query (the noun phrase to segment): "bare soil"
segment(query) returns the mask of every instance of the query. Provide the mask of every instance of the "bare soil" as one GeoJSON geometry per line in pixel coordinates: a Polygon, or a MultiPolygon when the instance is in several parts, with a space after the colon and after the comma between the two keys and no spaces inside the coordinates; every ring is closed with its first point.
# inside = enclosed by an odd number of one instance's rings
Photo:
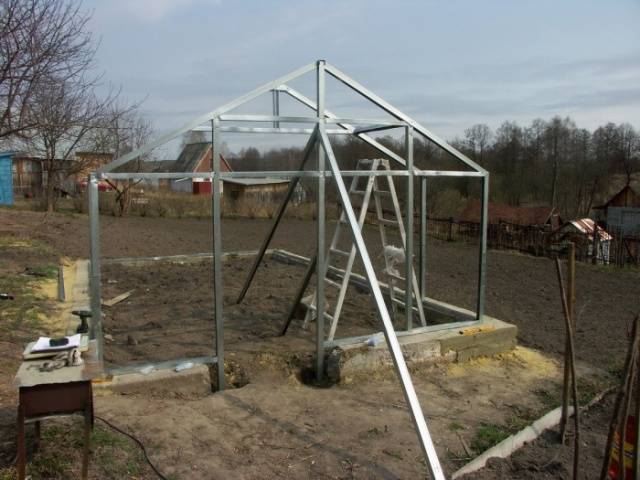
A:
{"type": "MultiPolygon", "coordinates": [[[[97,399],[98,412],[142,438],[162,470],[179,478],[424,478],[426,472],[397,380],[382,373],[368,382],[318,389],[300,383],[298,366],[258,351],[279,326],[303,270],[268,262],[243,306],[231,306],[247,265],[240,263],[225,265],[225,279],[230,288],[225,292],[226,316],[229,327],[229,359],[245,364],[252,361],[248,386],[203,398],[174,398],[170,396],[108,396],[97,399]],[[260,310],[260,322],[252,318],[260,310]]],[[[484,359],[460,365],[437,366],[412,372],[440,458],[449,474],[477,453],[478,433],[483,425],[508,434],[557,404],[560,373],[557,359],[563,348],[563,327],[554,268],[551,260],[491,250],[488,255],[487,314],[518,325],[520,343],[546,353],[549,359],[525,349],[493,359],[484,359]]],[[[155,289],[147,308],[150,314],[128,319],[126,302],[114,310],[116,318],[104,321],[114,337],[111,362],[116,363],[176,354],[162,338],[187,333],[180,350],[199,355],[211,345],[211,301],[201,294],[209,288],[210,269],[198,272],[190,268],[151,272],[104,268],[105,297],[135,288],[130,302],[144,302],[144,288],[155,289]],[[157,333],[155,341],[128,341],[127,327],[135,334],[147,328],[157,333]],[[184,315],[200,318],[200,324],[179,324],[184,315]],[[168,323],[158,328],[155,312],[161,312],[168,323]]],[[[638,307],[640,288],[638,272],[578,265],[578,317],[577,348],[583,379],[599,370],[618,369],[626,347],[626,326],[638,307]]],[[[211,222],[199,220],[101,217],[103,258],[201,253],[211,250],[211,222]]],[[[428,240],[428,295],[473,310],[478,260],[476,246],[428,240]]],[[[71,257],[88,257],[88,220],[86,216],[55,215],[0,209],[0,237],[37,240],[71,257]]],[[[549,433],[502,464],[494,463],[472,478],[566,478],[570,468],[570,449],[560,446],[549,433]]],[[[256,249],[270,222],[236,219],[223,221],[223,248],[227,251],[256,249]]],[[[603,441],[609,414],[609,400],[586,421],[586,443],[585,478],[595,478],[602,458],[603,441]]],[[[315,246],[314,222],[287,220],[276,235],[273,246],[309,255],[315,246]]],[[[291,338],[310,354],[311,334],[297,328],[291,338]]],[[[349,328],[368,329],[376,318],[354,315],[358,320],[349,328]]],[[[594,391],[603,386],[588,378],[583,390],[594,391]]],[[[359,294],[350,308],[358,309],[368,296],[359,294]]],[[[367,228],[367,238],[373,241],[375,230],[367,228]]],[[[379,251],[372,247],[375,262],[380,262],[379,251]]]]}
{"type": "MultiPolygon", "coordinates": [[[[489,251],[487,257],[487,314],[519,326],[519,343],[556,355],[564,350],[564,330],[554,265],[551,260],[503,251],[489,251]]],[[[627,326],[640,307],[640,271],[579,264],[577,268],[577,311],[579,315],[576,343],[578,359],[603,368],[617,368],[623,359],[627,326]]],[[[101,254],[104,258],[184,254],[210,252],[212,244],[212,224],[208,220],[128,217],[122,218],[102,216],[101,254]]],[[[430,297],[474,310],[478,262],[476,246],[429,239],[427,293],[430,297]]],[[[71,257],[87,258],[89,254],[88,217],[81,215],[47,215],[42,213],[2,209],[0,213],[0,234],[38,239],[71,257]]],[[[257,250],[270,224],[268,220],[228,219],[223,221],[223,251],[257,250]]],[[[273,240],[273,248],[282,248],[308,256],[313,252],[315,241],[315,223],[308,221],[288,219],[282,223],[273,240]]],[[[380,261],[380,257],[375,228],[367,227],[365,231],[375,260],[380,261]]],[[[286,304],[288,297],[281,300],[286,304]]]]}

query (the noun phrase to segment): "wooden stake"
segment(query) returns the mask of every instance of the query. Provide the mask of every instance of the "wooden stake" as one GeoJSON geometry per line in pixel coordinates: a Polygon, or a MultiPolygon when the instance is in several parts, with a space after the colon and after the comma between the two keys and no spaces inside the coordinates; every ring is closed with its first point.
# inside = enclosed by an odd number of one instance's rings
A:
{"type": "Polygon", "coordinates": [[[578,478],[579,456],[579,410],[577,384],[577,378],[575,368],[575,361],[574,338],[572,324],[570,316],[566,293],[562,276],[560,261],[557,257],[555,261],[561,296],[566,329],[569,342],[569,355],[573,390],[574,410],[574,422],[575,426],[574,439],[573,476],[574,480],[578,478]]]}
{"type": "MultiPolygon", "coordinates": [[[[567,331],[565,337],[564,362],[564,372],[562,398],[562,404],[560,426],[561,443],[564,444],[566,439],[566,428],[568,413],[570,380],[571,380],[569,352],[569,337],[567,331]]],[[[568,306],[573,332],[576,328],[575,305],[575,245],[572,241],[569,246],[568,261],[568,289],[569,293],[568,306]]]]}

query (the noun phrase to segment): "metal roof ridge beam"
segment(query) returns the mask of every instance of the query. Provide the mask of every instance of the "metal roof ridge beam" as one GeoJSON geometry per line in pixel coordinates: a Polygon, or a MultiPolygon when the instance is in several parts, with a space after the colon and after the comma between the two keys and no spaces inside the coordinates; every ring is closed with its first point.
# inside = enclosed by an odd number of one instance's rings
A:
{"type": "Polygon", "coordinates": [[[111,162],[97,171],[99,172],[108,172],[142,155],[192,129],[197,126],[241,105],[267,92],[272,90],[280,85],[316,69],[316,62],[307,65],[263,85],[244,95],[240,96],[217,109],[193,119],[182,127],[172,131],[141,147],[111,162]]]}
{"type": "MultiPolygon", "coordinates": [[[[406,168],[406,162],[403,158],[387,148],[365,133],[354,133],[355,129],[352,125],[345,123],[338,123],[338,125],[354,134],[355,135],[384,154],[387,155],[402,166],[406,168]]],[[[315,102],[296,90],[286,85],[281,85],[277,89],[287,94],[313,110],[318,110],[315,102]]],[[[338,116],[325,109],[325,117],[332,119],[340,118],[338,116]]],[[[415,167],[413,171],[417,172],[421,170],[415,167]]]]}

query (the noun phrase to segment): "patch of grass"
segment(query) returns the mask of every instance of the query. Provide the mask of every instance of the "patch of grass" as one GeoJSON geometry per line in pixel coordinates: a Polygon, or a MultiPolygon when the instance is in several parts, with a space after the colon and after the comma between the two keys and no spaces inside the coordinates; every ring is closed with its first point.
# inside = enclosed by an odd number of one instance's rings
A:
{"type": "Polygon", "coordinates": [[[463,425],[456,421],[452,421],[448,426],[449,430],[454,432],[456,431],[463,430],[465,427],[463,425]]]}
{"type": "MultiPolygon", "coordinates": [[[[26,470],[33,480],[42,479],[57,479],[76,478],[81,464],[81,457],[84,444],[84,430],[83,421],[67,419],[54,420],[43,424],[42,432],[41,449],[30,460],[26,470]]],[[[97,424],[91,434],[90,451],[90,468],[95,478],[134,479],[147,478],[149,471],[141,451],[130,439],[97,424]]],[[[15,467],[0,469],[0,480],[12,480],[16,478],[15,467]]]]}
{"type": "Polygon", "coordinates": [[[478,454],[479,454],[499,443],[510,435],[509,431],[502,426],[495,424],[481,423],[476,430],[474,438],[472,439],[470,447],[478,454]]]}
{"type": "Polygon", "coordinates": [[[548,411],[553,409],[557,407],[561,404],[561,393],[558,391],[551,392],[551,391],[544,389],[538,389],[533,392],[538,398],[542,404],[543,410],[548,411]]]}

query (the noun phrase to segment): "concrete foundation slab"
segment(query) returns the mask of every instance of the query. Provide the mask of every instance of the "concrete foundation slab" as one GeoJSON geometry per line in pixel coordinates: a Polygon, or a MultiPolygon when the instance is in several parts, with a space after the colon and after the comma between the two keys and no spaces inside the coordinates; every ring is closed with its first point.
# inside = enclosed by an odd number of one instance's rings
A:
{"type": "MultiPolygon", "coordinates": [[[[506,352],[515,348],[517,343],[517,326],[486,316],[483,321],[476,323],[471,327],[465,327],[417,333],[404,332],[398,334],[398,339],[402,347],[405,360],[409,366],[456,361],[466,361],[475,357],[493,355],[506,352]]],[[[332,382],[348,382],[358,377],[366,376],[377,370],[393,367],[392,359],[384,342],[374,336],[349,343],[349,339],[334,343],[327,349],[327,375],[332,382]]]]}

